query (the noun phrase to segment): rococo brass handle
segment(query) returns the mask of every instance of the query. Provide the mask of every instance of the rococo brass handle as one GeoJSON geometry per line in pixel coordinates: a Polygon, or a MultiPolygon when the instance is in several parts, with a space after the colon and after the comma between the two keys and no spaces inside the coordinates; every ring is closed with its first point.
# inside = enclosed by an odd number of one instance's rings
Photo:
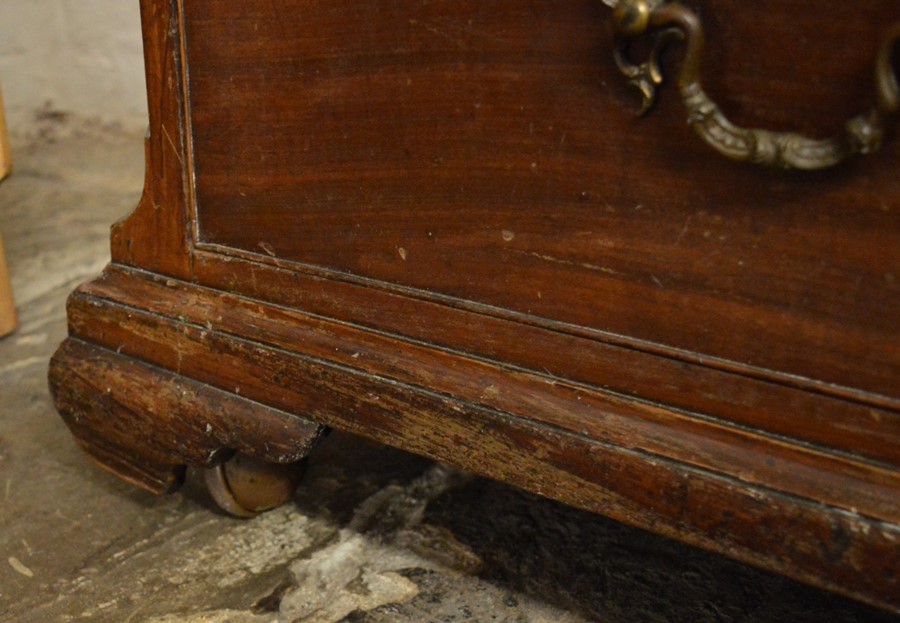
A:
{"type": "Polygon", "coordinates": [[[811,170],[833,166],[856,154],[867,154],[880,149],[888,119],[900,112],[900,89],[892,61],[893,48],[900,40],[900,23],[895,24],[888,32],[881,44],[875,62],[875,104],[871,110],[849,120],[840,132],[828,139],[820,140],[788,132],[774,132],[763,129],[743,128],[732,124],[704,91],[700,83],[701,62],[704,44],[704,30],[696,14],[678,2],[667,0],[602,0],[612,8],[616,31],[615,61],[629,82],[640,90],[644,99],[639,114],[644,115],[653,106],[657,87],[664,81],[658,61],[663,48],[671,41],[684,40],[686,49],[677,84],[688,111],[688,123],[702,139],[720,153],[735,160],[782,168],[811,170]],[[649,33],[655,38],[648,61],[635,65],[628,57],[629,41],[649,33]]]}

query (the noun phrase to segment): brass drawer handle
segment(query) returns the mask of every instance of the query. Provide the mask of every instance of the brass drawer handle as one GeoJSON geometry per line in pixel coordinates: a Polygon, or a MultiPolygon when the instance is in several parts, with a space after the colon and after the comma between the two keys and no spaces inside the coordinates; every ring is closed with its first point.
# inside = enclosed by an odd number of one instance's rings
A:
{"type": "Polygon", "coordinates": [[[850,119],[840,132],[828,139],[820,140],[788,132],[784,133],[752,128],[743,128],[732,124],[704,91],[700,83],[701,60],[704,46],[704,30],[697,15],[680,3],[668,0],[603,0],[612,7],[617,36],[615,58],[620,70],[643,95],[643,104],[638,114],[644,115],[653,106],[657,87],[664,81],[659,65],[659,56],[666,45],[675,40],[684,40],[686,51],[677,83],[688,112],[688,123],[702,139],[720,153],[732,159],[788,169],[819,169],[833,166],[856,154],[868,154],[880,149],[888,119],[900,111],[900,92],[897,75],[892,64],[893,47],[900,41],[900,23],[895,24],[884,38],[875,61],[876,104],[870,111],[850,119]],[[647,61],[636,65],[628,57],[629,41],[647,33],[654,35],[652,51],[647,61]]]}

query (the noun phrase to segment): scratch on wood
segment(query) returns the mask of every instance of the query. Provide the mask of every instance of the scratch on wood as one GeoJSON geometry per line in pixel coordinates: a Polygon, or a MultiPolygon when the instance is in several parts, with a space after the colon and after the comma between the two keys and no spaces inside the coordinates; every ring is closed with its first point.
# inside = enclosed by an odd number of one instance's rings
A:
{"type": "Polygon", "coordinates": [[[584,262],[578,262],[559,258],[549,255],[536,252],[527,252],[528,255],[547,261],[559,264],[579,267],[608,274],[617,275],[622,275],[622,273],[611,268],[595,264],[584,262]]]}
{"type": "Polygon", "coordinates": [[[674,243],[674,245],[678,245],[680,243],[687,231],[692,217],[690,214],[686,219],[683,226],[674,243]]]}
{"type": "Polygon", "coordinates": [[[721,251],[713,251],[702,258],[697,264],[699,266],[703,265],[707,263],[717,256],[721,254],[721,251]]]}
{"type": "Polygon", "coordinates": [[[161,128],[164,135],[167,140],[180,163],[184,166],[184,162],[180,152],[176,146],[174,142],[168,132],[165,125],[162,125],[161,128]]]}
{"type": "Polygon", "coordinates": [[[456,45],[461,49],[467,49],[466,36],[471,37],[479,37],[496,42],[504,42],[502,39],[487,31],[473,27],[470,20],[469,24],[462,25],[449,20],[441,20],[441,23],[434,23],[421,21],[414,19],[410,19],[409,24],[413,26],[420,26],[429,32],[449,41],[456,45]]]}
{"type": "Polygon", "coordinates": [[[453,36],[450,34],[443,31],[436,26],[425,22],[420,22],[414,19],[408,21],[412,26],[419,25],[428,31],[455,44],[458,48],[465,50],[467,46],[463,40],[453,36]]]}

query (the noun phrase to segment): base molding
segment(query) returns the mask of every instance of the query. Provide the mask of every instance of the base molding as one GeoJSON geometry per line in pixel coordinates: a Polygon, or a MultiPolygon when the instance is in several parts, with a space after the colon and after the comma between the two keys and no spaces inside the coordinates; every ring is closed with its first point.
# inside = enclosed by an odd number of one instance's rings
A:
{"type": "Polygon", "coordinates": [[[130,482],[155,493],[173,492],[182,484],[185,466],[208,468],[218,464],[236,451],[273,463],[292,463],[306,456],[325,432],[323,426],[224,391],[71,336],[60,346],[50,363],[50,388],[58,411],[85,452],[102,467],[130,482]]]}
{"type": "MultiPolygon", "coordinates": [[[[474,362],[463,354],[404,348],[401,339],[373,332],[367,339],[360,329],[145,272],[112,266],[101,278],[77,290],[69,300],[70,335],[51,362],[50,381],[57,407],[82,447],[104,467],[158,494],[178,487],[184,465],[211,467],[235,451],[269,462],[291,463],[307,455],[328,426],[448,463],[525,488],[536,493],[890,609],[900,609],[896,549],[900,536],[900,522],[890,518],[892,473],[877,470],[858,476],[860,491],[868,486],[878,518],[779,488],[777,481],[749,482],[727,473],[647,450],[644,440],[633,435],[627,445],[617,423],[629,421],[627,409],[614,418],[615,400],[596,412],[609,428],[603,434],[589,434],[547,422],[541,409],[559,409],[560,383],[517,373],[491,379],[490,394],[478,399],[461,387],[456,393],[413,382],[417,379],[472,368],[474,362]],[[496,398],[526,392],[528,403],[496,398]],[[439,368],[430,357],[443,358],[439,368]]],[[[814,477],[848,483],[854,463],[821,461],[814,477]]],[[[804,464],[803,451],[777,444],[779,465],[804,464]]]]}

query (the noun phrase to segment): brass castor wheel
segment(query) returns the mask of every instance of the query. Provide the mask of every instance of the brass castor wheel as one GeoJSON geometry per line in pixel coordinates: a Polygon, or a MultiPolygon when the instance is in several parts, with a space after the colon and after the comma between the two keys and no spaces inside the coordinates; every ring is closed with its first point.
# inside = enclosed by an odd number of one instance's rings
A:
{"type": "Polygon", "coordinates": [[[267,463],[242,454],[236,454],[228,460],[205,471],[205,479],[208,490],[220,508],[232,515],[243,518],[251,518],[286,503],[293,495],[300,483],[305,472],[306,460],[288,464],[267,463]]]}

